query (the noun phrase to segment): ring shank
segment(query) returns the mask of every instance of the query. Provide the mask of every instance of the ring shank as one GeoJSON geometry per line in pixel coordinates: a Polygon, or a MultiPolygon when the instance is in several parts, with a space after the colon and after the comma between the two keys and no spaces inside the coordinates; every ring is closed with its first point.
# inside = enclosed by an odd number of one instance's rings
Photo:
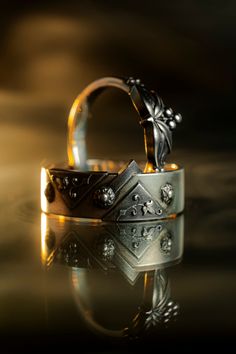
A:
{"type": "Polygon", "coordinates": [[[129,86],[122,79],[111,77],[106,77],[93,82],[84,89],[81,94],[78,95],[73,104],[69,114],[68,123],[68,146],[67,148],[69,165],[71,168],[80,169],[85,169],[87,164],[86,132],[86,127],[91,103],[90,99],[95,97],[100,91],[105,89],[109,87],[113,87],[118,88],[122,90],[127,93],[129,93],[129,86]]]}

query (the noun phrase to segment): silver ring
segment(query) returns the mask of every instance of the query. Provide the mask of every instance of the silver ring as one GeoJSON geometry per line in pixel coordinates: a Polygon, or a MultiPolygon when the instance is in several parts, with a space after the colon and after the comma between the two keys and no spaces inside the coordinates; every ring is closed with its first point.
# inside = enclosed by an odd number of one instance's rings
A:
{"type": "Polygon", "coordinates": [[[184,242],[184,214],[174,218],[165,219],[148,222],[128,223],[101,223],[94,226],[94,222],[77,222],[77,219],[67,218],[60,216],[41,213],[41,259],[46,268],[58,262],[71,267],[84,268],[119,269],[131,282],[135,281],[138,273],[142,271],[165,268],[180,262],[183,254],[184,242]]]}
{"type": "Polygon", "coordinates": [[[95,81],[86,87],[75,100],[70,111],[68,122],[68,166],[51,166],[42,168],[41,191],[41,198],[42,212],[82,218],[88,218],[118,222],[127,221],[131,222],[152,220],[166,218],[182,212],[184,208],[184,170],[176,164],[165,164],[166,155],[172,150],[172,131],[182,119],[181,114],[175,114],[171,108],[166,108],[161,99],[155,92],[146,88],[139,79],[124,79],[109,77],[95,81]],[[107,87],[116,87],[128,93],[132,103],[138,113],[140,125],[144,128],[144,138],[147,161],[146,166],[142,168],[133,160],[123,165],[111,161],[87,160],[86,141],[86,126],[91,105],[93,101],[107,87]]]}
{"type": "MultiPolygon", "coordinates": [[[[184,214],[173,219],[159,220],[149,222],[127,223],[104,223],[94,226],[94,222],[79,222],[75,219],[41,213],[41,260],[47,271],[58,263],[68,267],[71,272],[73,291],[78,309],[86,322],[99,333],[110,336],[127,337],[131,338],[160,325],[166,325],[178,316],[179,306],[171,298],[171,292],[167,268],[180,262],[183,254],[184,236],[184,214]],[[93,300],[96,304],[96,290],[93,294],[92,298],[86,294],[90,292],[90,287],[99,276],[99,284],[106,289],[110,289],[111,279],[113,278],[112,284],[117,284],[117,275],[129,283],[142,300],[140,302],[134,317],[130,318],[125,327],[114,329],[104,327],[93,315],[93,300]],[[143,288],[140,288],[140,277],[143,282],[143,288]]],[[[109,291],[103,293],[104,311],[106,308],[106,304],[114,298],[109,291]]],[[[115,295],[117,287],[122,292],[118,284],[118,287],[112,286],[115,295]]]]}

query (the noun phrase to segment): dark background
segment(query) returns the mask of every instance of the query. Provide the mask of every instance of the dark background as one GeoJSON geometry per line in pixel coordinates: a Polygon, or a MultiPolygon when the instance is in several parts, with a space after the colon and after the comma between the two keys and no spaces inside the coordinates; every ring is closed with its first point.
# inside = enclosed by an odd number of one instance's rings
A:
{"type": "MultiPolygon", "coordinates": [[[[159,93],[165,103],[183,115],[183,122],[174,133],[174,148],[170,159],[185,166],[186,175],[185,248],[183,262],[170,272],[173,296],[181,305],[182,313],[172,332],[161,332],[163,346],[181,343],[181,349],[189,340],[201,349],[203,340],[208,340],[212,347],[221,343],[223,347],[234,343],[236,311],[234,304],[236,295],[235,280],[236,269],[235,214],[235,119],[236,1],[149,1],[69,1],[0,1],[0,152],[1,156],[0,191],[1,224],[0,231],[0,327],[2,351],[31,352],[63,347],[67,350],[78,343],[78,338],[94,350],[118,350],[116,345],[95,338],[78,318],[67,270],[60,268],[47,275],[41,270],[40,255],[40,166],[46,161],[66,161],[66,129],[68,112],[75,97],[92,80],[105,76],[136,76],[159,93]]],[[[90,157],[122,158],[126,160],[144,157],[142,132],[128,98],[122,93],[111,90],[103,95],[94,106],[94,115],[89,124],[88,145],[90,157]]],[[[151,339],[156,344],[156,336],[151,339]]]]}

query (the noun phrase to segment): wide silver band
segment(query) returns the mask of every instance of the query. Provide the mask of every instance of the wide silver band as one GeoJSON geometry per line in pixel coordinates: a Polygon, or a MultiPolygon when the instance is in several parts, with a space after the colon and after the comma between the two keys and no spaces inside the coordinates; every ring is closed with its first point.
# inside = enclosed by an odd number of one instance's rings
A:
{"type": "Polygon", "coordinates": [[[173,216],[182,212],[184,208],[184,170],[174,164],[166,164],[164,172],[148,173],[142,173],[135,161],[131,161],[126,168],[119,172],[107,172],[103,168],[107,165],[112,164],[115,171],[116,164],[112,161],[91,161],[89,172],[80,172],[63,168],[56,167],[42,168],[41,173],[41,205],[42,211],[51,214],[56,214],[73,217],[98,219],[105,221],[128,222],[153,220],[165,218],[173,216]]]}
{"type": "Polygon", "coordinates": [[[172,147],[172,131],[182,118],[180,114],[175,114],[171,108],[166,108],[161,99],[155,92],[149,90],[137,79],[104,78],[94,82],[85,88],[75,100],[70,112],[68,122],[68,166],[58,166],[54,165],[43,167],[41,173],[41,205],[43,212],[73,217],[99,219],[99,220],[121,222],[145,221],[170,217],[182,212],[184,208],[184,170],[175,164],[166,164],[165,159],[172,147]],[[128,93],[139,116],[139,121],[144,130],[144,138],[147,161],[144,167],[132,160],[127,163],[119,164],[113,161],[87,160],[86,143],[86,127],[91,105],[95,97],[108,87],[116,87],[128,93]]]}

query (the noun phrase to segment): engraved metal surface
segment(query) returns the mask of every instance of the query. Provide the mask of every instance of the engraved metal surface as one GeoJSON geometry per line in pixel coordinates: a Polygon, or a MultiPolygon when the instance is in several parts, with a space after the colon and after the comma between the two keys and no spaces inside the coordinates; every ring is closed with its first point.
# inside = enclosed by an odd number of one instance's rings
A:
{"type": "Polygon", "coordinates": [[[150,194],[140,182],[129,191],[124,197],[104,218],[104,220],[115,221],[124,221],[147,220],[152,220],[158,218],[164,218],[165,214],[162,208],[158,202],[154,200],[150,194]]]}
{"type": "MultiPolygon", "coordinates": [[[[180,114],[175,114],[171,108],[166,108],[161,99],[154,91],[147,89],[140,79],[129,78],[125,79],[110,77],[94,81],[84,89],[74,102],[69,115],[68,124],[68,157],[69,165],[63,169],[57,168],[42,168],[41,179],[41,207],[44,212],[68,216],[99,219],[107,221],[141,221],[165,218],[182,212],[184,207],[184,170],[175,164],[165,164],[165,160],[172,147],[172,131],[182,118],[180,114]],[[134,160],[123,165],[122,169],[111,173],[103,170],[104,165],[99,162],[94,164],[94,172],[90,170],[91,164],[87,158],[85,139],[86,135],[86,125],[92,102],[107,87],[116,87],[126,92],[130,97],[132,103],[139,115],[139,121],[144,130],[144,138],[147,161],[144,172],[134,160]],[[178,190],[174,199],[174,190],[178,190]],[[54,196],[54,188],[57,190],[54,196]]],[[[115,165],[115,161],[111,161],[111,165],[115,165]]],[[[105,162],[105,166],[110,165],[105,162]]]]}
{"type": "Polygon", "coordinates": [[[49,173],[52,185],[54,185],[57,190],[68,207],[70,209],[75,208],[78,204],[89,191],[98,183],[104,178],[106,177],[107,173],[105,172],[83,173],[78,173],[71,171],[69,171],[50,169],[49,173]]]}
{"type": "Polygon", "coordinates": [[[69,165],[72,167],[85,169],[87,165],[86,160],[87,153],[85,140],[86,136],[86,128],[90,107],[96,97],[105,89],[109,87],[115,87],[120,89],[129,94],[131,101],[138,113],[140,123],[144,130],[144,140],[148,166],[154,171],[156,170],[161,171],[165,163],[166,157],[171,151],[172,147],[172,132],[182,120],[182,116],[163,104],[162,100],[155,91],[149,89],[142,83],[140,79],[129,78],[124,79],[113,77],[106,77],[93,82],[84,89],[77,97],[73,104],[69,115],[68,124],[68,155],[69,165]]]}
{"type": "Polygon", "coordinates": [[[143,223],[119,223],[115,225],[115,227],[110,226],[110,225],[106,227],[113,235],[126,249],[128,251],[135,257],[140,260],[144,254],[152,245],[156,245],[155,240],[159,237],[161,230],[162,232],[163,227],[161,223],[153,222],[147,222],[143,223]]]}
{"type": "Polygon", "coordinates": [[[101,257],[103,261],[107,262],[108,261],[112,261],[113,257],[114,257],[115,253],[116,246],[114,241],[110,236],[109,238],[107,234],[106,236],[99,238],[98,241],[95,246],[96,248],[96,253],[101,257]]]}
{"type": "MultiPolygon", "coordinates": [[[[100,219],[106,221],[140,221],[160,219],[173,215],[181,213],[184,207],[184,170],[175,165],[166,165],[166,172],[144,173],[140,172],[139,165],[132,159],[128,164],[126,162],[120,170],[120,164],[117,172],[82,172],[74,170],[69,170],[65,168],[52,168],[42,169],[41,188],[41,206],[43,211],[54,214],[79,217],[100,219]],[[45,196],[45,191],[52,184],[55,194],[49,201],[49,194],[45,196]]],[[[104,160],[94,160],[90,167],[98,169],[108,162],[104,160]]]]}
{"type": "Polygon", "coordinates": [[[178,306],[171,299],[169,282],[167,273],[164,268],[174,264],[181,259],[183,251],[183,230],[182,225],[183,217],[175,219],[156,222],[116,224],[112,223],[106,224],[102,223],[96,225],[83,222],[77,222],[72,219],[64,220],[60,218],[47,215],[42,213],[42,260],[48,269],[57,263],[63,264],[71,268],[72,280],[72,286],[78,308],[85,321],[89,320],[90,325],[94,326],[96,332],[106,333],[112,336],[117,336],[133,338],[142,333],[167,324],[176,318],[178,311],[178,306]],[[125,282],[134,288],[138,305],[126,325],[118,329],[110,329],[103,326],[93,312],[94,302],[98,302],[102,292],[102,303],[109,308],[109,303],[113,301],[109,294],[111,290],[116,292],[116,283],[112,283],[114,289],[110,289],[110,276],[115,276],[121,274],[125,282]],[[160,248],[162,236],[171,232],[173,236],[175,250],[171,250],[168,255],[163,256],[160,248]],[[100,290],[91,291],[93,287],[93,276],[95,276],[100,285],[100,290]],[[152,253],[159,252],[162,261],[156,257],[152,258],[152,253]],[[147,259],[142,263],[142,258],[147,259]],[[140,280],[143,285],[140,287],[140,280]],[[137,296],[141,292],[142,296],[137,296]]]}
{"type": "Polygon", "coordinates": [[[132,282],[136,279],[137,274],[140,270],[162,268],[177,262],[181,259],[183,252],[184,226],[184,220],[182,215],[174,219],[147,222],[117,223],[99,223],[95,225],[92,223],[74,221],[73,219],[61,219],[61,217],[47,215],[43,213],[41,215],[44,227],[42,230],[42,238],[44,254],[42,255],[44,263],[47,265],[58,261],[67,265],[72,265],[76,267],[94,267],[103,269],[114,268],[120,269],[127,279],[131,277],[132,282]],[[171,234],[171,248],[168,241],[171,234]]]}
{"type": "Polygon", "coordinates": [[[130,95],[133,103],[141,118],[140,123],[144,129],[144,135],[145,147],[148,163],[155,170],[161,170],[165,164],[166,156],[172,151],[172,132],[176,127],[176,122],[181,122],[181,115],[173,113],[172,109],[166,109],[161,98],[153,91],[148,90],[139,80],[129,80],[127,82],[130,86],[130,95]],[[174,118],[177,117],[177,120],[174,118]]]}
{"type": "Polygon", "coordinates": [[[172,245],[172,236],[168,232],[162,236],[160,240],[160,249],[165,255],[169,255],[171,253],[172,245]]]}
{"type": "Polygon", "coordinates": [[[168,205],[172,202],[174,195],[174,191],[173,187],[170,183],[166,183],[166,184],[162,186],[160,191],[161,193],[161,198],[162,202],[168,205]]]}
{"type": "MultiPolygon", "coordinates": [[[[93,277],[91,277],[91,272],[85,270],[81,271],[73,269],[72,274],[74,295],[76,300],[76,304],[80,314],[88,325],[98,334],[118,338],[129,338],[129,340],[136,339],[141,336],[158,328],[170,326],[177,318],[179,311],[179,305],[171,299],[171,289],[167,273],[163,270],[150,271],[140,275],[140,282],[139,287],[133,284],[133,293],[138,300],[132,299],[136,307],[132,306],[133,310],[129,315],[125,323],[117,328],[112,327],[108,324],[104,324],[101,317],[97,317],[94,310],[96,308],[95,304],[100,298],[99,292],[91,293],[93,286],[93,277]]],[[[105,278],[98,272],[94,272],[94,276],[99,278],[100,285],[103,290],[103,313],[112,308],[114,312],[115,299],[110,296],[109,285],[109,278],[105,278]]],[[[117,290],[120,296],[119,288],[114,285],[114,292],[117,290]]],[[[122,312],[122,308],[117,310],[122,312]]]]}
{"type": "Polygon", "coordinates": [[[111,206],[112,206],[115,200],[115,194],[112,188],[110,187],[103,186],[95,191],[93,195],[93,199],[95,204],[102,208],[107,208],[111,206]]]}
{"type": "Polygon", "coordinates": [[[147,279],[148,287],[150,287],[149,292],[148,291],[142,303],[139,308],[139,311],[135,317],[133,321],[131,326],[126,330],[126,334],[132,337],[143,331],[146,332],[154,329],[158,326],[166,326],[172,321],[176,319],[179,313],[180,306],[175,302],[171,299],[170,285],[167,274],[164,270],[158,270],[151,274],[151,273],[147,275],[147,279]]]}

